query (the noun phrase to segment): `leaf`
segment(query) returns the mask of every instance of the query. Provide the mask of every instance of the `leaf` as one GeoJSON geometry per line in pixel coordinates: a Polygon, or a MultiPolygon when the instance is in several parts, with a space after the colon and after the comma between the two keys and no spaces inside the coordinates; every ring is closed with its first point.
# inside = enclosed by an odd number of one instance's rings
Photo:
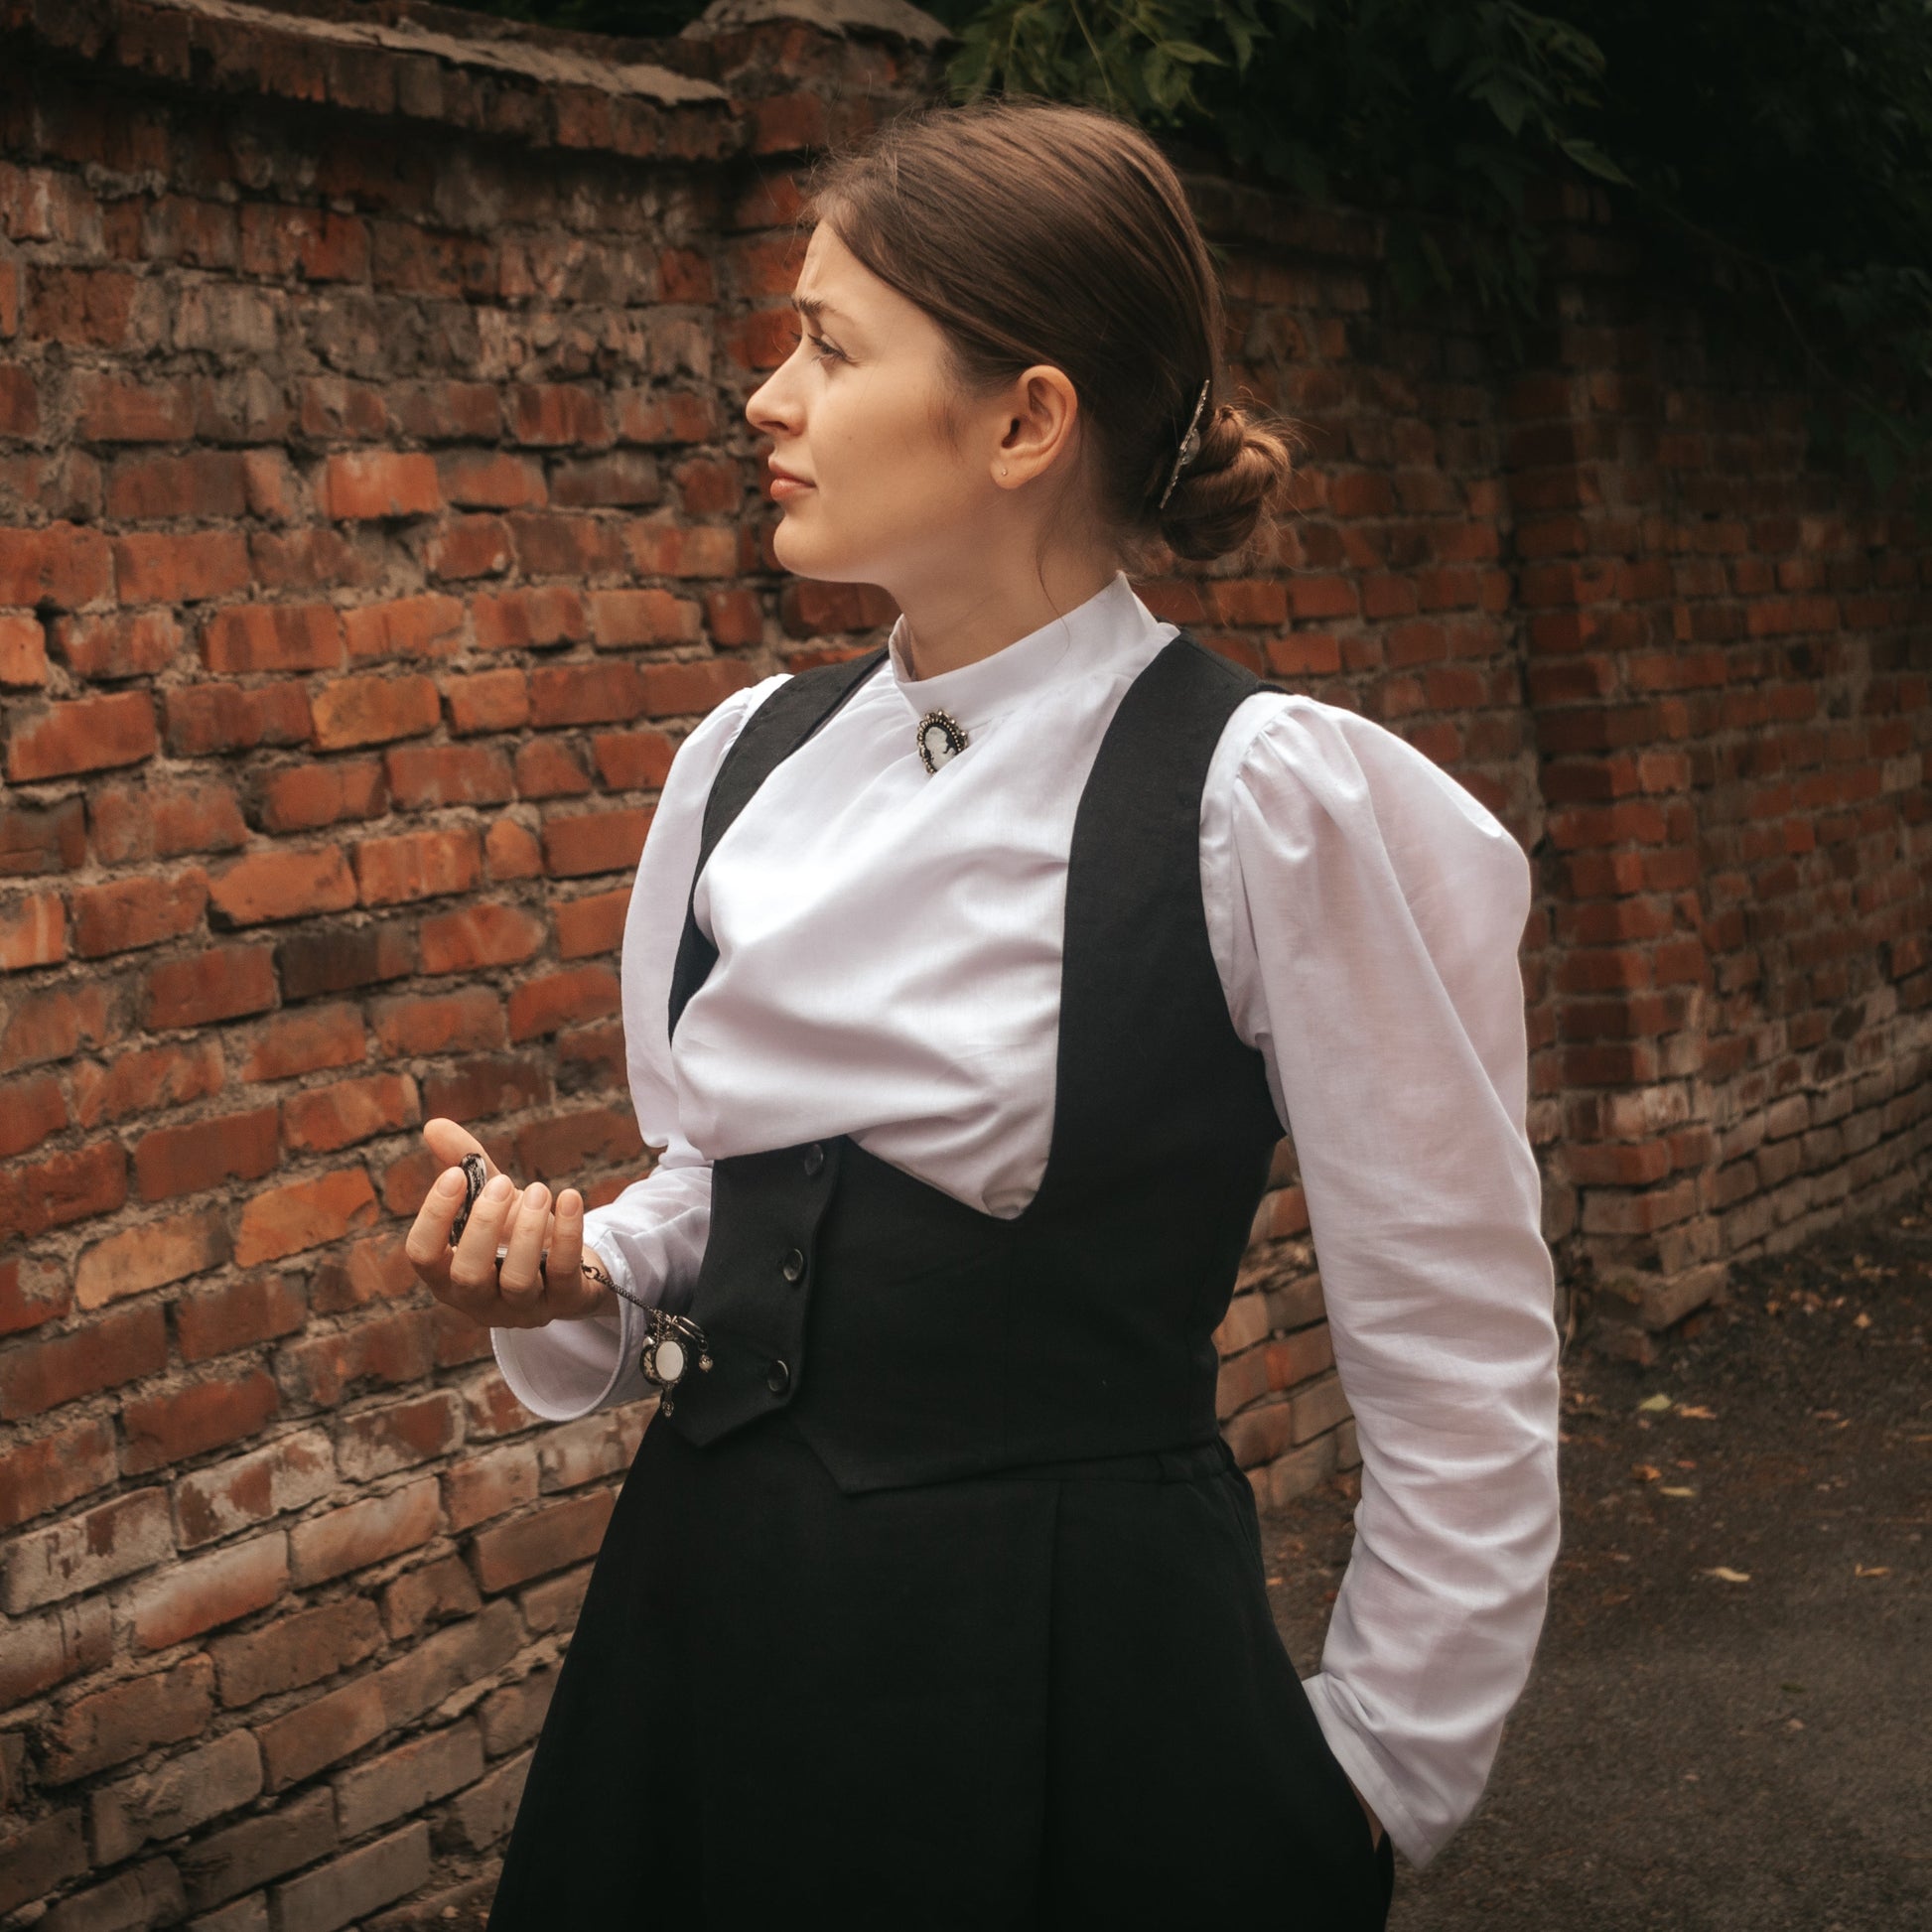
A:
{"type": "Polygon", "coordinates": [[[1644,1481],[1657,1481],[1661,1476],[1661,1469],[1655,1465],[1644,1463],[1636,1463],[1631,1470],[1634,1478],[1644,1481]]]}
{"type": "Polygon", "coordinates": [[[1716,1420],[1714,1412],[1707,1407],[1682,1404],[1677,1404],[1674,1413],[1682,1419],[1716,1420]]]}
{"type": "Polygon", "coordinates": [[[1716,1566],[1708,1569],[1703,1573],[1727,1583],[1746,1583],[1751,1580],[1749,1573],[1744,1573],[1723,1566],[1716,1566]]]}
{"type": "Polygon", "coordinates": [[[1646,1399],[1637,1406],[1640,1413],[1658,1413],[1671,1410],[1674,1400],[1666,1394],[1658,1393],[1646,1399]]]}
{"type": "Polygon", "coordinates": [[[1889,1567],[1883,1566],[1868,1567],[1855,1563],[1855,1573],[1859,1578],[1883,1577],[1891,1574],[1889,1567]]]}
{"type": "Polygon", "coordinates": [[[1680,1486],[1660,1485],[1657,1493],[1668,1496],[1677,1497],[1693,1497],[1696,1493],[1695,1488],[1680,1486]]]}

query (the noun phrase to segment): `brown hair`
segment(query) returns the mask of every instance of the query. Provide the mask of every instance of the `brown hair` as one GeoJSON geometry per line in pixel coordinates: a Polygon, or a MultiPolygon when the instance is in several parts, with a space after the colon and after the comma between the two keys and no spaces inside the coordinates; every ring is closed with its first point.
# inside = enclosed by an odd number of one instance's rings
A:
{"type": "Polygon", "coordinates": [[[1096,108],[1014,96],[962,106],[919,109],[889,122],[856,147],[820,157],[798,218],[802,227],[825,221],[866,268],[931,316],[946,338],[958,391],[983,394],[1042,361],[1060,368],[1073,383],[1093,453],[1098,516],[1137,569],[1145,565],[1149,538],[1160,537],[1176,555],[1201,562],[1241,548],[1261,525],[1270,536],[1290,483],[1294,426],[1225,398],[1223,297],[1208,249],[1173,168],[1151,138],[1130,122],[1096,108]],[[1203,381],[1211,385],[1198,423],[1198,452],[1159,508],[1203,381]]]}

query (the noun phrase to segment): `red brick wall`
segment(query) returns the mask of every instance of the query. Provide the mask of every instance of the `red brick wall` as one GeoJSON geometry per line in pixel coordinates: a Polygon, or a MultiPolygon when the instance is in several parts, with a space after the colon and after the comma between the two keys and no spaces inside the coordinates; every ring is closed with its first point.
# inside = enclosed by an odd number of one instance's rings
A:
{"type": "MultiPolygon", "coordinates": [[[[788,349],[795,169],[804,145],[920,91],[930,56],[893,37],[787,26],[627,51],[677,69],[625,81],[568,42],[412,8],[314,4],[255,29],[133,0],[55,10],[0,0],[0,1914],[57,1890],[85,1895],[49,1923],[309,1928],[468,1911],[487,1875],[641,1409],[535,1429],[488,1365],[485,1338],[431,1307],[399,1253],[430,1173],[417,1128],[433,1112],[469,1121],[507,1169],[608,1199],[641,1169],[622,1076],[616,958],[628,882],[675,740],[727,690],[872,642],[893,613],[876,593],[790,581],[772,566],[743,398],[788,349]]],[[[1266,567],[1181,568],[1141,586],[1151,605],[1246,662],[1401,730],[1501,814],[1535,857],[1541,889],[1523,954],[1533,1035],[1532,1114],[1567,1303],[1605,1344],[1645,1353],[1656,1329],[1722,1292],[1725,1263],[1883,1200],[1922,1169],[1927,1140],[1928,548],[1902,515],[1804,461],[1800,401],[1766,371],[1711,365],[1694,304],[1663,289],[1587,202],[1559,220],[1559,318],[1531,373],[1509,371],[1453,311],[1405,322],[1388,303],[1373,228],[1201,177],[1190,185],[1230,258],[1231,340],[1249,384],[1311,428],[1302,511],[1266,567]]],[[[1223,1337],[1225,1426],[1264,1498],[1356,1463],[1288,1145],[1223,1337]]]]}

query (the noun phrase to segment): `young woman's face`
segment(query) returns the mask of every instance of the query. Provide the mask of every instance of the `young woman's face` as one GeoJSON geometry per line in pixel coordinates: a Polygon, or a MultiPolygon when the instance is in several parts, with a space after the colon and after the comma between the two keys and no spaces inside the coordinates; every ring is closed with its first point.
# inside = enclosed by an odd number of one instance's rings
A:
{"type": "Polygon", "coordinates": [[[784,514],[771,546],[786,571],[843,584],[882,584],[897,595],[959,551],[1002,494],[994,477],[1000,410],[977,410],[956,392],[944,338],[931,317],[877,277],[823,221],[812,233],[792,301],[801,324],[798,345],[745,406],[752,427],[770,439],[770,496],[784,514]]]}

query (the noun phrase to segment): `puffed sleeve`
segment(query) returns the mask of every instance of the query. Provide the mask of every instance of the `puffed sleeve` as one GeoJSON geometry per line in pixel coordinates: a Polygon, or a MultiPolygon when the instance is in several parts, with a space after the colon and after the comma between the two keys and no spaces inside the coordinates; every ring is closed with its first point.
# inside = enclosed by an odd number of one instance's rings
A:
{"type": "MultiPolygon", "coordinates": [[[[668,1033],[669,988],[700,842],[704,808],[719,764],[753,710],[785,678],[782,673],[736,692],[719,703],[680,743],[666,776],[632,885],[622,939],[621,989],[627,1077],[640,1136],[659,1152],[651,1172],[585,1217],[585,1241],[622,1289],[675,1311],[687,1307],[707,1243],[711,1189],[711,1164],[683,1137],[668,1033]]],[[[642,1339],[640,1311],[620,1298],[616,1311],[529,1328],[492,1328],[492,1345],[503,1378],[526,1409],[546,1419],[565,1420],[647,1393],[637,1362],[642,1339]]]]}
{"type": "Polygon", "coordinates": [[[1297,1150],[1339,1380],[1357,1424],[1362,1466],[1354,1548],[1333,1608],[1320,1669],[1304,1684],[1326,1740],[1411,1864],[1424,1867],[1476,1806],[1540,1635],[1559,1537],[1558,1441],[1560,1398],[1553,1259],[1541,1231],[1541,1179],[1526,1129],[1527,1032],[1518,951],[1532,899],[1529,860],[1506,826],[1450,776],[1395,733],[1338,706],[1263,692],[1239,706],[1216,752],[1202,805],[1202,894],[1236,1031],[1263,1053],[1278,1109],[1297,1150]]]}

